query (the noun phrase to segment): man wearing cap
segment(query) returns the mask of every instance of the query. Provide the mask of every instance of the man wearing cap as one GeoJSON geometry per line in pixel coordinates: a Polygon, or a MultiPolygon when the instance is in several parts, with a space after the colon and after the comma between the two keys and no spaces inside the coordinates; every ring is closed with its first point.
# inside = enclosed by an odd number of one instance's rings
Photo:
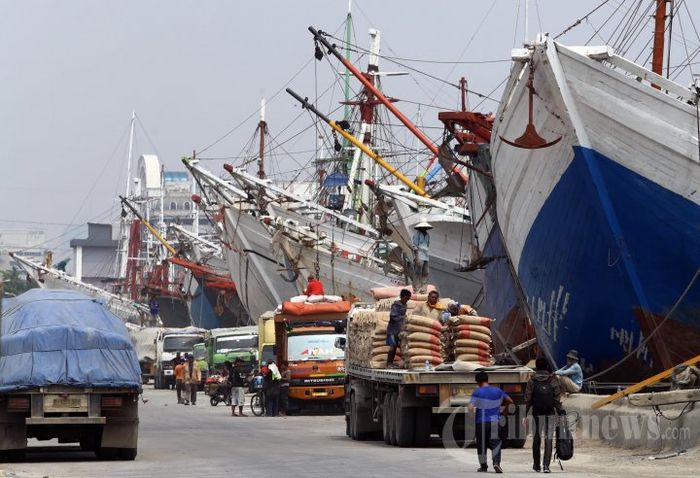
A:
{"type": "Polygon", "coordinates": [[[415,261],[415,266],[414,271],[416,279],[421,288],[425,286],[429,273],[429,266],[428,264],[429,258],[430,236],[428,231],[434,227],[426,221],[428,220],[423,216],[420,222],[414,226],[415,231],[412,239],[415,261]]]}
{"type": "Polygon", "coordinates": [[[186,388],[185,405],[190,405],[188,404],[196,405],[197,393],[198,387],[201,381],[201,372],[198,365],[194,362],[194,358],[192,354],[187,354],[186,359],[187,361],[185,366],[184,379],[184,383],[186,388]]]}
{"type": "Polygon", "coordinates": [[[578,362],[578,354],[576,350],[570,350],[566,356],[567,360],[567,364],[560,369],[554,372],[558,379],[562,390],[568,393],[575,393],[580,392],[583,381],[583,372],[578,362]]]}

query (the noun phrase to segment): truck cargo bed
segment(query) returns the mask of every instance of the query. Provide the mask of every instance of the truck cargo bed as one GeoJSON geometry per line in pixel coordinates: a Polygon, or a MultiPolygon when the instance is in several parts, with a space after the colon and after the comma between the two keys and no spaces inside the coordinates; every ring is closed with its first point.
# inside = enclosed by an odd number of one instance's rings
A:
{"type": "MultiPolygon", "coordinates": [[[[421,370],[389,369],[384,368],[380,369],[364,367],[348,364],[347,369],[348,375],[372,381],[396,384],[452,384],[475,383],[475,376],[477,371],[436,370],[432,371],[421,370]]],[[[532,372],[529,368],[521,366],[493,366],[478,369],[488,372],[491,382],[498,383],[520,383],[527,382],[532,372]]]]}

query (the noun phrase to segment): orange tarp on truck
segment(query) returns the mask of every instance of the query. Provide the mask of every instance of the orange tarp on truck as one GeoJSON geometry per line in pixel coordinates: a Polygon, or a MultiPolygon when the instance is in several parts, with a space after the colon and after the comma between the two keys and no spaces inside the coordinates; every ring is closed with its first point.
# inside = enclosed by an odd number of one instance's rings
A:
{"type": "Polygon", "coordinates": [[[282,313],[285,314],[295,316],[307,316],[332,313],[348,313],[351,309],[352,303],[348,301],[343,301],[332,303],[328,302],[316,303],[296,303],[285,301],[282,305],[282,313]]]}

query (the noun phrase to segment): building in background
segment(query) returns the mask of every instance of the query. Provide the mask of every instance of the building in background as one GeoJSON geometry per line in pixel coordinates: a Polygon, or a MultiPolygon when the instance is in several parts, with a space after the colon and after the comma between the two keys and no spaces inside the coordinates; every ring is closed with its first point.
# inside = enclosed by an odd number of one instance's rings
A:
{"type": "Polygon", "coordinates": [[[13,265],[13,261],[9,254],[10,252],[21,253],[21,255],[39,263],[43,261],[45,250],[46,232],[41,229],[16,229],[0,229],[0,270],[11,270],[13,265]]]}
{"type": "Polygon", "coordinates": [[[115,277],[114,266],[115,268],[118,241],[112,238],[112,224],[88,223],[87,239],[71,239],[70,246],[73,250],[73,261],[72,268],[74,277],[78,280],[103,288],[109,289],[107,283],[112,282],[115,277]]]}

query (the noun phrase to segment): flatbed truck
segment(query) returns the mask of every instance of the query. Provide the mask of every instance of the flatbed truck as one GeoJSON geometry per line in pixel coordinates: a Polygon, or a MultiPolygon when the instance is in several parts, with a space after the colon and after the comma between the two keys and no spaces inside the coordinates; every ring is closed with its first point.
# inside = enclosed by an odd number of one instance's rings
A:
{"type": "MultiPolygon", "coordinates": [[[[346,434],[355,440],[383,439],[386,444],[404,447],[426,445],[435,433],[444,441],[469,441],[473,439],[473,415],[468,412],[467,407],[472,393],[478,386],[475,380],[477,371],[380,369],[368,368],[347,363],[346,406],[346,434]]],[[[521,449],[525,443],[525,431],[521,424],[523,413],[525,386],[532,373],[530,368],[519,366],[494,366],[479,368],[489,373],[489,383],[503,389],[513,400],[515,405],[507,409],[501,428],[502,435],[505,439],[504,446],[521,449]]]]}

